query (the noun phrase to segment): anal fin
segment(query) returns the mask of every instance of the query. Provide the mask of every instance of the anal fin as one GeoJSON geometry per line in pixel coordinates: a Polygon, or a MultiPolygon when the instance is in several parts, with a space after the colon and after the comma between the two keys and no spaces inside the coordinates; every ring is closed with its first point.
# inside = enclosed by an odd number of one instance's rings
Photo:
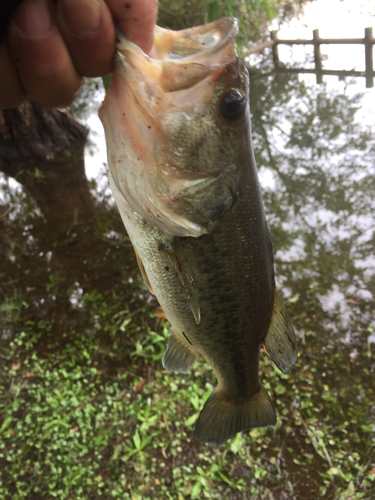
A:
{"type": "Polygon", "coordinates": [[[166,350],[164,354],[162,362],[164,367],[168,370],[181,373],[185,373],[189,371],[192,365],[198,357],[198,353],[195,352],[192,347],[189,346],[187,342],[185,342],[179,338],[176,334],[172,332],[168,341],[166,350]]]}
{"type": "Polygon", "coordinates": [[[283,373],[288,373],[296,361],[298,354],[296,337],[294,331],[291,321],[283,303],[275,288],[273,311],[270,326],[264,341],[264,345],[267,353],[271,359],[283,373]]]}
{"type": "Polygon", "coordinates": [[[234,437],[238,432],[247,430],[258,427],[273,426],[276,424],[276,414],[272,403],[266,390],[262,384],[260,384],[260,390],[249,399],[233,400],[228,400],[220,389],[216,388],[206,402],[199,416],[195,430],[195,438],[200,442],[209,444],[215,447],[234,437]]]}

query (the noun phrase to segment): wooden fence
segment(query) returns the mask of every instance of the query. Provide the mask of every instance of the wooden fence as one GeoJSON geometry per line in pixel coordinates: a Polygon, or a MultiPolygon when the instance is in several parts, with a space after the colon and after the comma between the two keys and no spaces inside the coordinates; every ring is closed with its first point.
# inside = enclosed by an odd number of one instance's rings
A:
{"type": "Polygon", "coordinates": [[[274,66],[276,72],[291,73],[312,73],[316,75],[316,80],[318,84],[322,84],[324,75],[335,75],[339,77],[351,76],[362,77],[366,77],[366,87],[373,87],[373,82],[375,75],[373,64],[373,47],[375,44],[375,39],[373,36],[373,28],[365,28],[365,34],[364,38],[341,39],[325,39],[320,37],[318,29],[313,30],[313,38],[310,40],[297,39],[293,40],[283,40],[277,38],[277,31],[271,32],[271,40],[251,48],[245,52],[245,56],[258,52],[266,48],[271,46],[274,66]],[[357,44],[364,45],[365,51],[365,71],[347,70],[335,70],[323,69],[321,50],[321,45],[326,45],[348,45],[357,44]],[[314,57],[315,69],[299,68],[288,68],[280,61],[278,47],[280,45],[314,45],[314,57]]]}

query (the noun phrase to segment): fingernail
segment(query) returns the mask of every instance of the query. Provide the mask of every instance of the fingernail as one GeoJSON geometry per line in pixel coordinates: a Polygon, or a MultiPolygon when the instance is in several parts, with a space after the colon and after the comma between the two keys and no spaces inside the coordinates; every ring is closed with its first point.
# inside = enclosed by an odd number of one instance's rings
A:
{"type": "Polygon", "coordinates": [[[74,35],[78,37],[85,37],[93,35],[99,31],[101,20],[101,4],[96,0],[62,0],[61,5],[61,11],[67,26],[74,35]]]}
{"type": "Polygon", "coordinates": [[[29,36],[37,36],[45,33],[49,31],[51,27],[51,17],[48,5],[46,0],[25,0],[16,11],[12,19],[16,26],[25,34],[29,36]]]}

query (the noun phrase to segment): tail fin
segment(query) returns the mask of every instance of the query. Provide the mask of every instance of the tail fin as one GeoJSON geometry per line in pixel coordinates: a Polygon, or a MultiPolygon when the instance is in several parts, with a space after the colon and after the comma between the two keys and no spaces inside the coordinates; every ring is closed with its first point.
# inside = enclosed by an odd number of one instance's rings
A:
{"type": "Polygon", "coordinates": [[[276,425],[276,414],[273,405],[265,388],[260,384],[260,391],[249,399],[245,400],[235,400],[229,401],[224,398],[222,392],[216,388],[206,402],[197,422],[195,430],[195,438],[200,442],[209,444],[215,447],[234,437],[239,432],[257,427],[272,426],[276,425]]]}

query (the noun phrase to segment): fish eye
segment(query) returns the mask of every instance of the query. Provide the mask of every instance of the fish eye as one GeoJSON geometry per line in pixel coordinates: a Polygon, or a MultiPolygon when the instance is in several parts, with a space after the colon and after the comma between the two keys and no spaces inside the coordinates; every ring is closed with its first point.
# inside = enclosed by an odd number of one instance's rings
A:
{"type": "Polygon", "coordinates": [[[246,102],[245,97],[238,89],[232,89],[223,94],[220,100],[220,113],[226,120],[231,121],[235,121],[239,119],[242,115],[244,111],[246,106],[246,102]]]}

